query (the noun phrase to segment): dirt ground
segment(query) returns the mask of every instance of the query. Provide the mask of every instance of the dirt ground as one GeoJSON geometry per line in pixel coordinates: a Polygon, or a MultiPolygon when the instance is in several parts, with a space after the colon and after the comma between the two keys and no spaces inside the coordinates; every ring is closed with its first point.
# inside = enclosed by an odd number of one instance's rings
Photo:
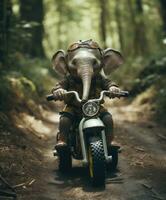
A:
{"type": "Polygon", "coordinates": [[[148,120],[144,117],[144,113],[130,106],[122,106],[108,109],[112,112],[114,118],[116,139],[121,145],[122,151],[119,155],[119,163],[117,172],[113,174],[107,174],[106,187],[105,189],[101,188],[93,188],[88,181],[88,177],[85,170],[78,161],[73,161],[73,168],[71,174],[67,176],[60,174],[57,169],[57,158],[53,157],[52,150],[55,143],[55,136],[57,131],[58,119],[58,115],[52,112],[47,112],[45,116],[45,120],[40,121],[26,117],[26,121],[31,123],[27,126],[31,126],[41,138],[43,145],[40,151],[42,152],[43,158],[41,162],[31,167],[35,168],[36,172],[27,184],[17,185],[16,189],[18,196],[18,200],[77,200],[75,199],[84,200],[102,199],[113,200],[151,200],[155,199],[164,200],[166,199],[166,155],[165,153],[166,147],[165,143],[166,139],[164,135],[165,129],[160,127],[156,124],[148,120]]]}

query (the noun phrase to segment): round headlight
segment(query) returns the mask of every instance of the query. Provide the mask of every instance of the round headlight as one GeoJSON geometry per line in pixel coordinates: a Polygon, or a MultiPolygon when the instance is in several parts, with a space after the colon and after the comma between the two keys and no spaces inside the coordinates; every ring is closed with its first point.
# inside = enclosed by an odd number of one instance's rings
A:
{"type": "Polygon", "coordinates": [[[88,102],[84,104],[82,108],[84,114],[89,117],[95,116],[98,112],[99,110],[99,105],[97,103],[93,102],[88,102]]]}

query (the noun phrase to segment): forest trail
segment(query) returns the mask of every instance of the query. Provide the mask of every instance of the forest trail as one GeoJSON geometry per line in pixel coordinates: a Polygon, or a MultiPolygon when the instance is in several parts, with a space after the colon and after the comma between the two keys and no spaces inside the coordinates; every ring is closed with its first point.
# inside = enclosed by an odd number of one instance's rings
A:
{"type": "MultiPolygon", "coordinates": [[[[19,200],[90,200],[94,199],[99,200],[103,199],[110,200],[166,200],[166,116],[166,54],[166,1],[162,0],[157,1],[133,0],[120,1],[116,0],[100,0],[96,1],[80,0],[53,0],[26,0],[0,0],[0,105],[0,200],[12,199],[1,196],[8,191],[4,183],[3,178],[15,189],[19,200]],[[81,73],[77,66],[87,66],[89,62],[94,72],[102,71],[105,78],[110,78],[122,88],[131,92],[128,102],[132,101],[132,105],[124,106],[125,101],[118,107],[109,107],[114,119],[116,140],[121,144],[122,150],[119,156],[119,162],[118,171],[114,174],[107,174],[106,189],[94,189],[88,181],[87,173],[80,163],[75,161],[70,176],[62,176],[57,169],[57,160],[52,154],[58,125],[58,115],[53,110],[57,111],[60,107],[50,103],[48,107],[44,97],[51,89],[66,74],[76,75],[76,70],[81,73]],[[101,46],[91,42],[82,46],[90,52],[96,52],[92,57],[97,59],[91,60],[88,52],[86,61],[82,59],[71,59],[79,52],[75,41],[86,40],[91,38],[101,46]],[[146,115],[155,118],[159,123],[163,123],[165,128],[147,119],[146,115]],[[113,57],[113,52],[109,49],[122,52],[122,56],[113,57]],[[141,106],[145,110],[135,107],[134,103],[141,106]],[[66,66],[67,72],[59,68],[66,66]],[[124,56],[124,64],[117,68],[122,62],[124,56]],[[51,62],[51,57],[58,58],[51,62]],[[58,50],[64,50],[65,57],[61,51],[58,50]],[[52,63],[55,69],[51,68],[52,63]],[[66,47],[70,47],[69,52],[66,47]]],[[[100,81],[96,81],[97,86],[100,81]]]]}
{"type": "Polygon", "coordinates": [[[43,164],[39,169],[41,176],[37,178],[32,187],[28,190],[23,190],[18,196],[20,200],[77,200],[75,199],[84,200],[90,200],[94,199],[98,200],[102,199],[113,200],[151,200],[155,199],[164,200],[166,199],[165,187],[166,173],[166,168],[165,143],[164,139],[161,139],[162,134],[165,130],[161,129],[154,123],[142,120],[140,114],[140,122],[134,119],[135,114],[139,111],[129,106],[116,108],[110,109],[114,117],[115,125],[116,140],[122,145],[122,151],[119,156],[119,164],[118,171],[114,174],[107,174],[106,187],[105,189],[96,189],[92,187],[88,181],[88,178],[85,170],[79,162],[75,161],[71,174],[67,176],[58,173],[57,166],[57,160],[53,157],[52,150],[55,143],[55,135],[58,122],[58,115],[51,112],[49,113],[47,122],[44,122],[45,127],[50,131],[46,133],[47,139],[45,145],[45,149],[43,153],[45,158],[43,164]]]}

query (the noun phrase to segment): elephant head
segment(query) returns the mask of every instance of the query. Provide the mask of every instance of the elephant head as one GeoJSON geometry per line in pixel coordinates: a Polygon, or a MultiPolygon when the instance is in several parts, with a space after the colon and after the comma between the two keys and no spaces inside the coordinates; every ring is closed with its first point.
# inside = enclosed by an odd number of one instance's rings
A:
{"type": "Polygon", "coordinates": [[[110,48],[103,50],[101,49],[97,43],[91,40],[86,40],[88,41],[80,41],[71,45],[68,49],[66,54],[63,50],[61,50],[57,51],[53,56],[52,61],[53,67],[55,71],[64,76],[68,74],[70,74],[73,76],[81,79],[83,84],[83,92],[82,99],[86,100],[87,99],[88,99],[91,82],[92,77],[100,73],[102,69],[106,75],[108,75],[115,69],[120,65],[123,63],[123,58],[121,54],[117,51],[110,48]]]}

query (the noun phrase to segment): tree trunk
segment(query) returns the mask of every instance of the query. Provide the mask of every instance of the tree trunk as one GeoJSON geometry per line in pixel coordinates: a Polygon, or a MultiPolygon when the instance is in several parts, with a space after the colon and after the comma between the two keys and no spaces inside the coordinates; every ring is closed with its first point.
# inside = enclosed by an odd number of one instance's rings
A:
{"type": "Polygon", "coordinates": [[[166,38],[166,1],[164,0],[160,0],[160,3],[161,7],[160,5],[161,14],[163,25],[164,38],[165,36],[166,38]]]}
{"type": "Polygon", "coordinates": [[[9,0],[1,0],[0,3],[0,62],[3,64],[7,64],[8,56],[9,51],[8,46],[10,34],[10,31],[9,31],[11,23],[12,7],[11,1],[9,0]]]}
{"type": "Polygon", "coordinates": [[[142,55],[148,52],[148,43],[146,35],[146,29],[143,16],[144,14],[143,9],[142,0],[135,0],[135,10],[134,8],[131,0],[128,0],[128,4],[130,12],[132,25],[133,27],[133,37],[134,35],[133,41],[133,45],[134,49],[133,49],[136,55],[142,55]]]}
{"type": "Polygon", "coordinates": [[[136,10],[137,22],[136,26],[135,41],[137,44],[137,50],[140,55],[146,53],[147,53],[148,49],[148,44],[146,36],[146,29],[144,21],[144,19],[143,14],[144,16],[143,9],[142,0],[136,0],[136,10]]]}
{"type": "Polygon", "coordinates": [[[42,43],[43,37],[44,28],[43,27],[44,11],[43,6],[43,0],[20,0],[20,14],[21,20],[26,22],[27,24],[31,24],[32,26],[28,29],[27,30],[28,32],[31,36],[29,40],[30,41],[24,41],[23,40],[24,44],[23,52],[33,57],[43,57],[45,56],[43,47],[42,43]]]}
{"type": "Polygon", "coordinates": [[[63,41],[61,39],[62,30],[62,26],[63,20],[62,21],[63,15],[63,8],[62,10],[63,6],[63,1],[62,0],[60,1],[56,0],[57,9],[58,15],[58,22],[56,28],[57,26],[57,35],[58,37],[57,46],[60,50],[61,49],[63,45],[63,41]]]}
{"type": "Polygon", "coordinates": [[[132,50],[131,53],[132,55],[136,55],[137,53],[137,49],[136,51],[137,47],[137,44],[135,44],[135,40],[136,28],[136,18],[134,10],[132,3],[132,1],[131,0],[127,0],[127,3],[130,15],[131,22],[131,26],[133,30],[133,35],[132,33],[133,37],[131,38],[132,42],[131,46],[132,50]]]}
{"type": "Polygon", "coordinates": [[[120,8],[121,4],[120,6],[121,2],[118,0],[116,0],[115,14],[117,23],[118,33],[119,37],[119,41],[120,47],[122,52],[124,52],[124,45],[123,30],[121,18],[121,12],[120,8]]]}
{"type": "Polygon", "coordinates": [[[101,8],[100,13],[100,34],[104,49],[105,48],[107,47],[106,41],[107,37],[107,19],[106,21],[108,13],[107,10],[108,3],[107,0],[99,0],[100,10],[101,8]]]}

